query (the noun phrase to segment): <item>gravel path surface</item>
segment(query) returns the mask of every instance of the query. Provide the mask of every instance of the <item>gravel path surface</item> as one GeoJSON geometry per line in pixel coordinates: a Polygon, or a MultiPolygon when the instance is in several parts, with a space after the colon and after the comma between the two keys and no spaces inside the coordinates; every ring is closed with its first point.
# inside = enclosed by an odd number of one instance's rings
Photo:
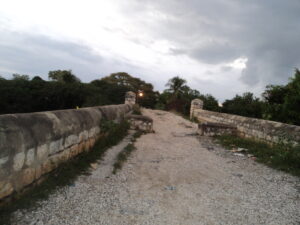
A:
{"type": "Polygon", "coordinates": [[[145,110],[143,113],[153,118],[155,133],[145,135],[138,139],[135,145],[137,149],[116,175],[111,175],[111,169],[103,169],[103,165],[111,165],[113,154],[108,153],[110,160],[99,164],[97,169],[93,171],[92,175],[79,177],[74,186],[65,187],[53,194],[48,201],[42,202],[40,207],[32,211],[19,211],[14,214],[14,224],[51,224],[55,225],[66,224],[93,224],[113,225],[132,224],[142,225],[151,224],[155,225],[164,224],[177,225],[202,224],[206,225],[215,224],[238,224],[245,225],[272,224],[285,225],[300,224],[300,182],[298,178],[279,172],[257,163],[248,157],[236,156],[213,143],[211,139],[195,136],[196,125],[176,115],[162,111],[154,110],[145,110]]]}

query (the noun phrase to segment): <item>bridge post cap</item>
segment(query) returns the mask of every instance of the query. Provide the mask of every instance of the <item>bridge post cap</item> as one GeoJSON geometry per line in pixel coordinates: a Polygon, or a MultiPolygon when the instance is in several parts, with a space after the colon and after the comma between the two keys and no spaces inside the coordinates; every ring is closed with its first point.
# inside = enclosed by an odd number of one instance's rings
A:
{"type": "Polygon", "coordinates": [[[127,93],[126,91],[125,98],[125,104],[135,104],[136,102],[136,94],[134,92],[130,91],[128,91],[127,93]]]}
{"type": "Polygon", "coordinates": [[[191,101],[192,106],[193,105],[196,105],[203,106],[203,101],[200,99],[195,99],[191,101]]]}
{"type": "Polygon", "coordinates": [[[134,92],[130,91],[129,91],[128,92],[127,91],[125,95],[126,99],[128,97],[136,97],[136,94],[134,92]]]}

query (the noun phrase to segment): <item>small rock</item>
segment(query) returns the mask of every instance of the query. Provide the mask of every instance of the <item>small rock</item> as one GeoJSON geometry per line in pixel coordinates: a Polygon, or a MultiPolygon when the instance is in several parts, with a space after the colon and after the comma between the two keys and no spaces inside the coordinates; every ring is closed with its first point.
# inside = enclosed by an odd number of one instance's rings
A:
{"type": "Polygon", "coordinates": [[[92,163],[91,162],[90,167],[94,169],[94,170],[97,169],[98,166],[97,163],[92,163]]]}
{"type": "Polygon", "coordinates": [[[234,176],[240,177],[244,176],[241,174],[235,173],[231,174],[234,176]]]}
{"type": "Polygon", "coordinates": [[[239,153],[235,153],[232,155],[239,156],[245,156],[243,154],[239,153]]]}
{"type": "Polygon", "coordinates": [[[248,151],[248,149],[242,148],[238,148],[237,151],[240,152],[244,152],[248,151]]]}
{"type": "Polygon", "coordinates": [[[166,185],[165,190],[176,190],[176,187],[174,186],[167,186],[166,185]]]}

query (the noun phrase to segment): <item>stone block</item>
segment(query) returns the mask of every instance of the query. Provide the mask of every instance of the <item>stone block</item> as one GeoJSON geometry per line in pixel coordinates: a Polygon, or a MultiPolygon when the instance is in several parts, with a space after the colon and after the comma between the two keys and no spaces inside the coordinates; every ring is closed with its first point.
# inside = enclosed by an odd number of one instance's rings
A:
{"type": "Polygon", "coordinates": [[[59,156],[60,162],[64,162],[68,160],[70,157],[70,148],[69,148],[67,149],[66,149],[59,154],[59,156]]]}
{"type": "Polygon", "coordinates": [[[0,184],[0,199],[1,199],[8,196],[13,193],[14,189],[11,183],[7,181],[1,181],[0,184]]]}
{"type": "Polygon", "coordinates": [[[33,168],[26,168],[28,169],[24,169],[21,174],[20,181],[20,186],[23,187],[28,185],[32,183],[35,179],[35,169],[33,168]]]}
{"type": "Polygon", "coordinates": [[[85,141],[84,144],[84,149],[85,151],[89,151],[91,147],[91,144],[89,139],[85,141]]]}
{"type": "Polygon", "coordinates": [[[0,168],[4,166],[4,163],[5,165],[8,161],[9,157],[8,156],[0,158],[0,168]]]}
{"type": "Polygon", "coordinates": [[[85,142],[84,141],[78,144],[78,153],[80,153],[84,151],[85,149],[85,142]]]}
{"type": "Polygon", "coordinates": [[[75,144],[77,145],[73,145],[70,149],[70,158],[75,157],[77,154],[78,156],[79,150],[78,152],[79,146],[79,144],[75,144]]]}
{"type": "Polygon", "coordinates": [[[48,156],[48,144],[43,144],[45,145],[41,145],[37,147],[37,159],[40,161],[44,161],[48,156]]]}
{"type": "Polygon", "coordinates": [[[25,154],[24,152],[20,152],[18,153],[14,156],[13,163],[13,168],[16,172],[17,171],[21,170],[24,164],[25,160],[25,154]]]}
{"type": "Polygon", "coordinates": [[[52,162],[52,161],[48,159],[48,160],[43,163],[42,162],[41,168],[42,166],[42,174],[44,174],[48,173],[54,169],[55,167],[56,169],[56,164],[52,162]]]}
{"type": "Polygon", "coordinates": [[[126,91],[125,100],[125,104],[127,104],[134,105],[136,102],[136,94],[134,92],[130,91],[128,91],[127,93],[126,91]]]}
{"type": "Polygon", "coordinates": [[[51,155],[63,150],[64,149],[63,140],[64,139],[58,139],[60,140],[53,141],[50,143],[49,148],[49,152],[51,155]]]}
{"type": "Polygon", "coordinates": [[[69,136],[65,139],[64,148],[67,148],[75,144],[78,144],[79,142],[79,137],[76,135],[71,135],[69,136]]]}
{"type": "Polygon", "coordinates": [[[90,144],[89,142],[90,149],[91,148],[95,145],[96,139],[94,138],[90,138],[89,140],[90,144]]]}
{"type": "Polygon", "coordinates": [[[198,134],[202,136],[211,136],[227,134],[236,135],[237,133],[237,129],[235,126],[231,126],[226,124],[215,123],[205,122],[207,123],[202,123],[198,124],[198,134]]]}
{"type": "Polygon", "coordinates": [[[36,166],[35,173],[35,178],[36,180],[40,178],[42,175],[42,166],[38,166],[37,168],[36,166]]]}
{"type": "Polygon", "coordinates": [[[79,142],[86,141],[87,140],[89,136],[89,132],[86,130],[82,132],[79,134],[79,142]]]}
{"type": "Polygon", "coordinates": [[[31,150],[30,148],[27,152],[26,156],[26,160],[25,164],[28,166],[32,166],[33,162],[34,164],[35,156],[35,150],[33,147],[31,150]]]}
{"type": "Polygon", "coordinates": [[[97,130],[97,127],[92,127],[94,128],[90,129],[88,133],[89,133],[88,137],[91,138],[95,137],[98,133],[97,132],[99,128],[99,132],[100,131],[99,127],[97,130]]]}

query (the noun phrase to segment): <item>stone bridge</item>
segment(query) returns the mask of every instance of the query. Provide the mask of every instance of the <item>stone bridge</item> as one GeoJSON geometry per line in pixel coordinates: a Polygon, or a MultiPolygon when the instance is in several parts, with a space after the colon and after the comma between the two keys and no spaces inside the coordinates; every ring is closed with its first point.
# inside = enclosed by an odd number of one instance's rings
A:
{"type": "MultiPolygon", "coordinates": [[[[207,111],[202,109],[203,104],[198,100],[192,103],[191,115],[209,127],[201,132],[203,136],[198,135],[201,126],[169,112],[157,110],[143,109],[143,115],[152,118],[154,131],[141,136],[135,143],[136,149],[118,173],[112,174],[114,162],[118,153],[132,141],[132,132],[120,143],[108,150],[104,158],[91,167],[91,175],[82,175],[73,183],[59,189],[46,200],[39,202],[38,207],[15,211],[10,219],[12,224],[128,224],[198,224],[300,224],[299,178],[269,168],[245,156],[237,156],[213,142],[210,134],[224,129],[223,125],[236,128],[237,135],[249,136],[275,143],[283,128],[288,132],[295,142],[299,140],[299,127],[207,111]],[[216,129],[211,128],[210,124],[222,124],[216,129]]],[[[99,132],[98,125],[103,120],[119,120],[130,113],[134,102],[134,93],[129,93],[126,98],[126,104],[122,105],[28,114],[4,115],[0,117],[0,163],[1,171],[0,192],[2,198],[16,192],[38,179],[44,173],[48,173],[62,161],[66,160],[82,151],[90,149],[98,137],[99,132]]],[[[141,122],[141,126],[146,125],[150,120],[141,122]]]]}

